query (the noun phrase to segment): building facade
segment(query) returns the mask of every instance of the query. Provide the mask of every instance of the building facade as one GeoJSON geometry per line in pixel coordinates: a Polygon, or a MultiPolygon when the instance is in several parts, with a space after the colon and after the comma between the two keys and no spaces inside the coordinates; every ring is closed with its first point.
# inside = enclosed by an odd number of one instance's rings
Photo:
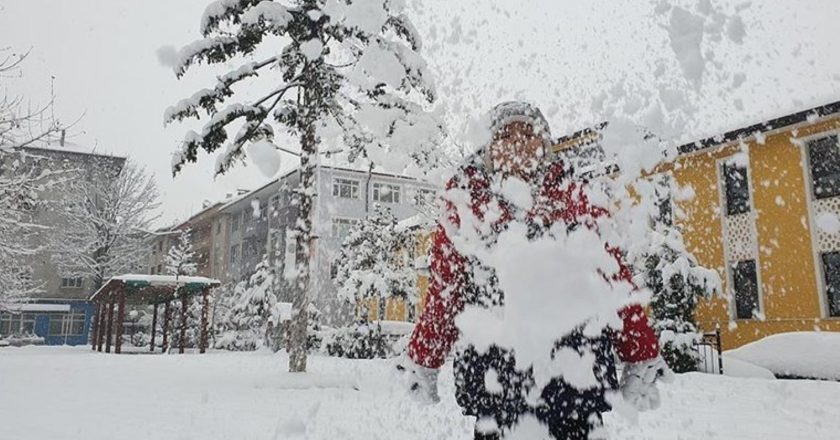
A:
{"type": "MultiPolygon", "coordinates": [[[[775,333],[801,331],[840,331],[840,142],[840,102],[835,102],[680,146],[675,160],[663,164],[646,178],[662,177],[673,180],[679,187],[691,187],[693,198],[669,201],[684,214],[674,219],[684,238],[686,246],[702,266],[718,271],[724,291],[699,302],[696,317],[702,331],[721,330],[723,349],[731,349],[775,333]]],[[[556,149],[588,161],[599,154],[580,154],[587,151],[595,151],[601,126],[559,140],[556,149]]]]}
{"type": "MultiPolygon", "coordinates": [[[[302,257],[296,248],[293,236],[299,213],[294,201],[293,192],[299,184],[299,170],[294,170],[249,193],[242,191],[217,205],[209,206],[185,222],[159,233],[151,244],[149,265],[150,273],[166,266],[162,259],[177,237],[172,231],[198,224],[198,218],[209,227],[205,235],[196,235],[194,240],[204,240],[200,258],[208,260],[208,264],[199,264],[199,275],[219,279],[224,285],[246,281],[263,258],[267,258],[279,268],[282,276],[302,257]]],[[[311,256],[312,303],[321,313],[325,323],[339,325],[350,321],[354,315],[354,306],[339,301],[333,280],[335,259],[351,226],[367,216],[376,204],[386,205],[399,220],[417,215],[436,191],[435,186],[412,178],[386,173],[370,172],[331,166],[320,166],[314,171],[319,192],[313,208],[313,231],[315,242],[311,256]]],[[[282,282],[279,301],[290,302],[293,296],[294,282],[282,282]]]]}
{"type": "MultiPolygon", "coordinates": [[[[28,275],[37,289],[33,295],[7,312],[0,313],[0,337],[33,335],[50,345],[86,345],[94,311],[92,306],[87,300],[95,289],[94,280],[72,274],[63,273],[52,257],[51,249],[45,245],[46,239],[42,234],[32,238],[39,243],[31,243],[32,249],[39,250],[26,258],[25,264],[31,271],[28,275]]],[[[95,153],[74,145],[56,145],[39,147],[27,147],[17,151],[20,162],[11,161],[14,165],[3,171],[12,173],[32,166],[36,169],[53,171],[56,178],[66,182],[91,181],[116,178],[124,166],[126,158],[95,153]]],[[[29,221],[49,231],[60,231],[66,227],[63,218],[57,211],[59,204],[73,188],[73,184],[56,187],[45,185],[45,189],[38,194],[39,203],[30,213],[29,221]]]]}

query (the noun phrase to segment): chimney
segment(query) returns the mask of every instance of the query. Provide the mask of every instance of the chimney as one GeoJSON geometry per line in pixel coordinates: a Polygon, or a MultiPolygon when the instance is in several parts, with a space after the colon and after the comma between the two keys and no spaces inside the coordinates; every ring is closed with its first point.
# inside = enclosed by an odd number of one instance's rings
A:
{"type": "Polygon", "coordinates": [[[212,204],[212,202],[208,200],[204,200],[202,203],[202,208],[205,209],[211,206],[212,204]]]}
{"type": "Polygon", "coordinates": [[[61,131],[60,142],[60,146],[63,147],[65,146],[66,130],[67,129],[62,129],[61,131]]]}

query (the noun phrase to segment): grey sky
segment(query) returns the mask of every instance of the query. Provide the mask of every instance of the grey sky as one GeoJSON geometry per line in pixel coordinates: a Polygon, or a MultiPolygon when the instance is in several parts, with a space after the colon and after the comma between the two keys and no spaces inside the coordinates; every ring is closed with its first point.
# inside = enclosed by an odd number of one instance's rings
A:
{"type": "MultiPolygon", "coordinates": [[[[165,219],[183,218],[200,208],[203,199],[217,199],[237,187],[253,188],[265,180],[253,167],[241,167],[230,175],[213,181],[213,158],[205,157],[173,180],[169,172],[170,154],[188,126],[162,127],[162,114],[167,106],[209,84],[215,72],[203,69],[178,82],[170,70],[160,65],[154,52],[163,45],[180,46],[197,38],[200,16],[208,0],[149,0],[141,1],[85,0],[0,0],[0,45],[19,51],[33,50],[24,67],[24,77],[1,79],[6,90],[42,102],[48,97],[52,75],[57,99],[56,114],[66,122],[85,114],[72,133],[72,141],[133,158],[155,173],[164,196],[165,219]]],[[[598,122],[599,115],[590,108],[596,96],[628,78],[641,84],[656,81],[653,63],[674,54],[664,41],[663,21],[653,13],[655,2],[647,0],[551,1],[414,0],[409,2],[416,11],[415,22],[426,40],[426,56],[439,79],[443,111],[452,116],[473,116],[498,101],[516,97],[534,101],[546,110],[556,136],[598,122]]],[[[693,135],[708,135],[765,118],[840,99],[840,60],[835,49],[840,39],[840,3],[835,0],[776,0],[754,2],[740,13],[746,25],[747,37],[741,45],[706,42],[716,61],[700,89],[689,92],[691,104],[699,108],[692,126],[685,129],[693,135]],[[745,73],[746,83],[737,89],[731,88],[732,73],[745,73]]],[[[735,2],[712,2],[723,10],[734,11],[735,2]]],[[[696,5],[692,2],[672,1],[677,4],[696,5]]]]}

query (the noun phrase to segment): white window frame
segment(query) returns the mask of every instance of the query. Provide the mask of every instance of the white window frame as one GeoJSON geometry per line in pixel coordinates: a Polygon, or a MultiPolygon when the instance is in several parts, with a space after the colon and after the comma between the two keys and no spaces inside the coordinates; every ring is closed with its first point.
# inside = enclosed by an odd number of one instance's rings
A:
{"type": "Polygon", "coordinates": [[[749,148],[746,152],[739,151],[716,160],[716,170],[719,199],[719,213],[721,224],[725,276],[727,291],[731,293],[728,299],[728,312],[730,321],[757,321],[757,317],[747,320],[737,319],[734,285],[734,275],[730,257],[729,258],[728,236],[726,224],[727,210],[725,179],[723,174],[724,164],[731,160],[732,156],[739,153],[748,155],[746,167],[750,210],[740,215],[750,215],[756,234],[753,255],[756,267],[756,280],[758,287],[758,314],[765,316],[764,290],[759,242],[759,232],[756,222],[756,211],[755,213],[753,175],[750,158],[749,148]]]}
{"type": "Polygon", "coordinates": [[[340,232],[338,224],[345,225],[348,229],[349,234],[349,229],[356,225],[359,221],[359,219],[346,217],[333,217],[330,224],[331,230],[331,237],[336,238],[342,238],[342,235],[338,233],[340,232]]]}
{"type": "Polygon", "coordinates": [[[811,237],[811,246],[818,300],[820,311],[820,319],[827,319],[836,320],[840,318],[836,317],[831,317],[829,313],[827,299],[827,287],[825,281],[825,275],[822,261],[822,257],[817,239],[817,228],[815,210],[815,198],[813,194],[813,179],[811,173],[811,160],[808,148],[808,142],[817,139],[834,135],[840,137],[840,129],[828,130],[802,137],[795,137],[791,139],[791,143],[799,148],[801,160],[800,161],[803,171],[803,181],[806,198],[807,211],[809,232],[811,237]]]}
{"type": "Polygon", "coordinates": [[[372,197],[373,202],[396,204],[400,204],[402,201],[402,187],[399,183],[379,182],[375,182],[371,185],[372,197]],[[391,187],[391,191],[389,192],[390,200],[383,200],[382,198],[381,189],[383,186],[387,186],[391,187]],[[394,202],[394,192],[397,196],[394,202]]]}
{"type": "Polygon", "coordinates": [[[361,182],[360,180],[347,177],[335,176],[332,180],[332,196],[335,198],[353,200],[358,200],[361,196],[361,182]],[[341,195],[341,190],[343,185],[349,186],[350,190],[350,197],[345,197],[341,195]]]}
{"type": "Polygon", "coordinates": [[[73,276],[75,277],[62,277],[61,282],[61,288],[74,289],[79,289],[83,287],[83,277],[73,276]]]}
{"type": "Polygon", "coordinates": [[[428,205],[433,204],[437,191],[433,189],[419,187],[415,189],[414,202],[415,206],[424,206],[428,205]],[[431,195],[428,199],[423,195],[431,195]]]}

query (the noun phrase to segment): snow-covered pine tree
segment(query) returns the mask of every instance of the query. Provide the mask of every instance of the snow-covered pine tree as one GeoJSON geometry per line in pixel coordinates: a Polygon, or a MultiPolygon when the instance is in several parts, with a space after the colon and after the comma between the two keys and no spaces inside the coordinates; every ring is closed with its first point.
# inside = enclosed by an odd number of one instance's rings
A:
{"type": "Polygon", "coordinates": [[[246,143],[272,143],[277,128],[300,138],[300,181],[296,196],[300,219],[297,223],[295,238],[303,256],[296,270],[297,292],[293,299],[293,313],[289,345],[289,369],[293,372],[306,371],[307,314],[310,285],[309,248],[311,239],[313,199],[317,194],[313,176],[323,142],[329,142],[331,136],[350,162],[360,157],[375,162],[387,161],[389,166],[408,165],[409,159],[419,162],[433,161],[442,126],[424,110],[423,103],[433,101],[435,94],[424,60],[420,56],[421,42],[418,34],[404,13],[404,0],[290,0],[282,1],[238,0],[219,0],[206,7],[201,26],[203,38],[182,48],[173,61],[176,74],[180,78],[192,66],[198,64],[229,64],[247,58],[240,66],[220,76],[215,86],[203,89],[167,110],[164,119],[169,122],[206,114],[209,120],[199,132],[190,131],[173,158],[173,172],[177,173],[186,162],[196,161],[199,149],[211,152],[222,149],[215,172],[223,173],[241,156],[246,143]],[[242,87],[245,80],[252,81],[252,87],[242,87]]]}
{"type": "MultiPolygon", "coordinates": [[[[173,324],[171,336],[172,341],[171,346],[176,347],[180,346],[180,329],[182,325],[186,325],[185,346],[197,346],[201,307],[200,301],[193,298],[181,295],[176,291],[176,299],[171,302],[170,307],[173,312],[173,324]],[[182,323],[182,301],[187,301],[186,321],[182,323]]],[[[197,271],[197,257],[192,245],[192,232],[190,228],[180,230],[174,245],[170,247],[164,260],[166,274],[174,276],[194,276],[197,271]]]]}
{"type": "MultiPolygon", "coordinates": [[[[413,234],[408,231],[399,230],[396,219],[389,209],[377,205],[369,216],[352,227],[347,236],[336,260],[338,265],[335,281],[340,299],[353,302],[359,309],[359,316],[363,321],[368,318],[368,305],[372,298],[382,305],[383,300],[393,296],[404,298],[409,306],[414,305],[418,299],[416,283],[417,274],[410,261],[406,261],[400,254],[413,248],[413,234]]],[[[384,320],[384,312],[380,307],[379,318],[384,320]]]]}
{"type": "Polygon", "coordinates": [[[274,266],[270,264],[268,258],[264,257],[256,267],[254,272],[247,282],[242,282],[236,285],[229,300],[230,305],[225,317],[225,324],[218,342],[217,347],[231,350],[254,350],[262,346],[270,346],[269,322],[275,305],[277,301],[275,285],[276,280],[274,266]]]}
{"type": "Polygon", "coordinates": [[[165,269],[168,274],[176,276],[191,276],[196,274],[197,270],[196,255],[193,249],[192,242],[192,232],[190,228],[186,228],[180,231],[177,239],[174,245],[170,247],[165,258],[165,269]]]}
{"type": "Polygon", "coordinates": [[[699,355],[696,345],[700,336],[695,317],[695,309],[699,298],[709,296],[720,288],[720,280],[716,272],[700,266],[692,254],[686,249],[681,232],[673,223],[674,208],[671,203],[672,181],[664,176],[653,182],[654,213],[651,217],[651,229],[647,248],[636,262],[637,270],[641,273],[644,283],[653,293],[650,304],[652,325],[660,340],[662,356],[675,372],[695,371],[698,367],[699,355]]]}

